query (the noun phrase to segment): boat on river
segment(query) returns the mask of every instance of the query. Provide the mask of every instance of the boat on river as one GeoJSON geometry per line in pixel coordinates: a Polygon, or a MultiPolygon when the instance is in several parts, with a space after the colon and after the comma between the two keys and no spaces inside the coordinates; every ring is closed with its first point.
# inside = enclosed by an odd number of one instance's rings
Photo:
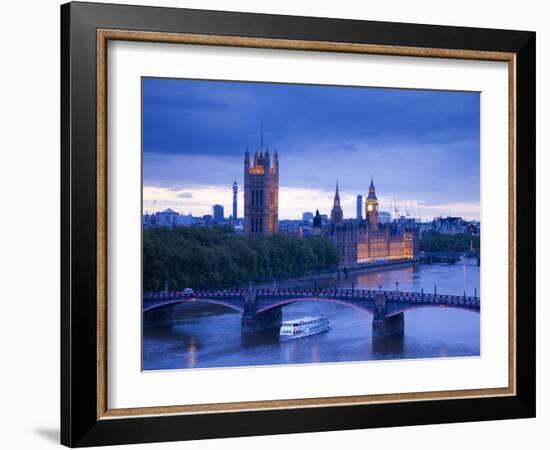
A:
{"type": "Polygon", "coordinates": [[[323,315],[319,316],[310,316],[284,321],[282,322],[279,335],[279,339],[282,341],[301,338],[327,331],[330,329],[329,321],[327,317],[323,315]]]}

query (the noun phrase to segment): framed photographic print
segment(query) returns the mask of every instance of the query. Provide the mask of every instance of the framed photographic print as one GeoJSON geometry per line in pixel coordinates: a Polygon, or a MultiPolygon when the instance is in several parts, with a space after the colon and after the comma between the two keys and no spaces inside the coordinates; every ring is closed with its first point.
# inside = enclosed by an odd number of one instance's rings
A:
{"type": "Polygon", "coordinates": [[[61,8],[62,99],[62,343],[62,444],[84,446],[530,417],[535,415],[535,178],[535,33],[528,32],[70,2],[61,8]]]}

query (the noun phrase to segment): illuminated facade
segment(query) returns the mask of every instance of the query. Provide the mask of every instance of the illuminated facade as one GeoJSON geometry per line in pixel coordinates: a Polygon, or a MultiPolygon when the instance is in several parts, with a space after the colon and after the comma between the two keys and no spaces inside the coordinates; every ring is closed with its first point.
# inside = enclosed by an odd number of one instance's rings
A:
{"type": "Polygon", "coordinates": [[[276,149],[271,162],[268,148],[263,149],[263,141],[262,148],[256,150],[253,161],[251,161],[248,147],[245,153],[244,166],[244,234],[251,237],[260,237],[276,233],[278,226],[278,201],[279,179],[279,164],[278,155],[276,149]]]}
{"type": "Polygon", "coordinates": [[[360,221],[356,220],[344,220],[337,186],[331,217],[331,222],[327,231],[327,235],[333,242],[339,254],[341,267],[352,267],[359,264],[386,260],[407,259],[413,259],[419,252],[419,239],[418,232],[415,228],[398,230],[390,224],[380,224],[378,220],[378,202],[373,180],[371,180],[368,196],[365,201],[365,219],[360,221]]]}

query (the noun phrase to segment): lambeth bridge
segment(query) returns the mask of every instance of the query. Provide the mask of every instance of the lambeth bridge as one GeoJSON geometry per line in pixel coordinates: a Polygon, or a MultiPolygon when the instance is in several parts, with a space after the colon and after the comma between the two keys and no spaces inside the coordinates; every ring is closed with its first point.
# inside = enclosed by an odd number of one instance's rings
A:
{"type": "Polygon", "coordinates": [[[475,312],[480,312],[480,297],[448,295],[434,293],[393,291],[358,289],[256,289],[251,288],[245,289],[198,290],[191,293],[179,291],[146,292],[143,297],[143,310],[145,322],[154,323],[169,322],[175,306],[184,304],[203,303],[221,305],[236,311],[242,314],[242,333],[251,333],[279,329],[282,319],[282,307],[291,303],[302,302],[331,302],[341,304],[369,314],[373,317],[372,325],[373,337],[379,338],[404,332],[404,313],[408,310],[424,307],[446,307],[463,309],[475,312]]]}

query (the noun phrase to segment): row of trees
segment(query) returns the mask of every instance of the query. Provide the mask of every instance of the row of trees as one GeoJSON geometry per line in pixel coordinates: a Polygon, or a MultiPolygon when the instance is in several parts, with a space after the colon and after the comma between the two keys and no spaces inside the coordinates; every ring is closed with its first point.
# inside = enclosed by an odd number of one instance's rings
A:
{"type": "Polygon", "coordinates": [[[463,252],[469,250],[471,246],[475,249],[479,249],[480,241],[480,237],[464,233],[462,234],[451,234],[453,235],[443,234],[433,230],[423,233],[420,245],[420,250],[428,252],[463,252]]]}
{"type": "Polygon", "coordinates": [[[196,227],[153,228],[143,230],[143,282],[145,291],[163,290],[165,280],[171,289],[233,286],[251,281],[257,282],[290,276],[300,276],[312,271],[332,268],[337,265],[338,257],[336,249],[330,240],[322,237],[314,237],[306,239],[280,235],[274,235],[261,239],[253,239],[235,235],[232,226],[217,226],[212,228],[196,227]]]}

